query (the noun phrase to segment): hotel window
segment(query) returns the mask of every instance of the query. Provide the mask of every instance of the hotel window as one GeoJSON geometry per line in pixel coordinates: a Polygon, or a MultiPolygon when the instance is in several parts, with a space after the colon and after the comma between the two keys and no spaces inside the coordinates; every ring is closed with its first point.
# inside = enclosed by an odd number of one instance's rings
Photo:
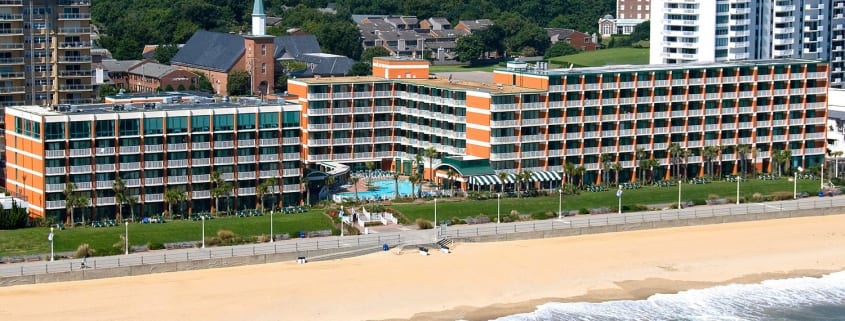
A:
{"type": "Polygon", "coordinates": [[[266,56],[266,44],[262,44],[261,49],[261,54],[262,56],[266,56]]]}
{"type": "Polygon", "coordinates": [[[90,138],[91,133],[90,132],[90,121],[73,121],[69,123],[70,139],[81,138],[90,138]]]}
{"type": "Polygon", "coordinates": [[[233,115],[214,115],[214,129],[219,131],[220,130],[233,130],[234,122],[233,115]]]}
{"type": "Polygon", "coordinates": [[[114,120],[97,120],[95,124],[96,137],[109,137],[114,136],[114,120]]]}
{"type": "Polygon", "coordinates": [[[139,135],[139,119],[120,119],[119,122],[119,132],[120,136],[135,136],[139,135]]]}
{"type": "Polygon", "coordinates": [[[158,134],[162,134],[162,119],[160,118],[149,118],[144,120],[144,135],[158,134]]]}
{"type": "Polygon", "coordinates": [[[262,74],[266,74],[266,70],[267,68],[266,63],[262,63],[261,68],[261,72],[262,74]]]}
{"type": "Polygon", "coordinates": [[[259,128],[263,129],[274,128],[278,128],[279,121],[278,117],[278,113],[270,112],[264,112],[259,114],[259,128]]]}
{"type": "Polygon", "coordinates": [[[238,117],[238,121],[237,126],[239,130],[255,129],[255,114],[239,114],[238,117]]]}
{"type": "Polygon", "coordinates": [[[208,132],[210,128],[210,117],[206,115],[202,115],[198,116],[192,116],[191,121],[192,132],[208,132]]]}

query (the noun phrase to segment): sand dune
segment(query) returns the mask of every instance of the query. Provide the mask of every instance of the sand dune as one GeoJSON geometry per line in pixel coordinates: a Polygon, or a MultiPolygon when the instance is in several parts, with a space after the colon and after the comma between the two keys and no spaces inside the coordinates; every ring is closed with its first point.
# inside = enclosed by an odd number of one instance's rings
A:
{"type": "Polygon", "coordinates": [[[564,298],[583,300],[642,297],[658,292],[671,292],[733,281],[752,282],[767,278],[817,274],[845,269],[845,215],[839,215],[667,229],[500,243],[462,244],[451,254],[436,252],[426,258],[411,250],[398,255],[396,251],[328,262],[316,262],[300,265],[295,262],[109,279],[0,288],[0,319],[9,320],[342,320],[412,319],[425,320],[487,319],[494,316],[532,310],[537,303],[564,298]]]}

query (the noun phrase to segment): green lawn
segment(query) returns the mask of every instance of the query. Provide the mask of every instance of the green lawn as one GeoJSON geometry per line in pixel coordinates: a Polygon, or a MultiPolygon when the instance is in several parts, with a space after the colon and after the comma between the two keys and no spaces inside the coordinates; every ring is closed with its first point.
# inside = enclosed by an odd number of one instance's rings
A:
{"type": "MultiPolygon", "coordinates": [[[[200,221],[183,220],[185,221],[170,221],[164,224],[129,224],[130,245],[143,245],[149,243],[163,243],[200,240],[202,231],[200,221]]],[[[98,228],[88,227],[71,228],[55,232],[55,252],[74,251],[81,243],[86,243],[101,252],[114,251],[112,245],[119,242],[124,232],[124,226],[98,228]]],[[[8,256],[49,253],[49,244],[46,239],[50,228],[27,228],[18,230],[0,231],[0,256],[8,256]]],[[[333,229],[330,219],[323,214],[323,210],[316,209],[309,212],[300,214],[274,215],[274,234],[288,233],[293,237],[297,237],[300,231],[309,231],[333,229]]],[[[206,237],[212,237],[219,229],[229,230],[242,237],[269,235],[269,214],[258,217],[221,217],[206,221],[206,237]]]]}
{"type": "Polygon", "coordinates": [[[648,64],[649,60],[649,49],[645,48],[611,48],[609,49],[603,49],[596,51],[583,52],[576,54],[551,58],[549,59],[552,63],[565,68],[572,64],[576,67],[597,67],[609,65],[629,64],[640,65],[648,64]]]}
{"type": "MultiPolygon", "coordinates": [[[[464,218],[481,214],[496,215],[497,211],[497,199],[477,201],[452,201],[444,200],[438,201],[438,219],[455,217],[464,218]]],[[[623,205],[637,205],[668,204],[677,202],[678,192],[677,187],[653,187],[649,186],[636,190],[625,190],[622,197],[623,205]]],[[[501,203],[501,213],[506,214],[515,209],[521,214],[544,213],[548,211],[557,212],[559,199],[558,195],[553,196],[526,198],[502,198],[501,203]]],[[[614,189],[603,192],[581,192],[578,196],[563,195],[563,210],[573,210],[603,207],[616,208],[617,202],[614,189]]],[[[706,200],[709,194],[716,194],[725,198],[735,198],[736,192],[736,183],[726,182],[714,182],[707,184],[696,185],[686,184],[682,186],[682,201],[706,200]]],[[[749,197],[756,193],[766,195],[775,192],[793,192],[793,183],[784,178],[777,180],[752,180],[741,183],[740,192],[742,197],[749,197]]],[[[412,222],[418,218],[433,220],[433,203],[429,202],[425,204],[396,204],[391,207],[402,213],[412,222]]],[[[805,191],[813,195],[819,188],[819,180],[801,180],[798,185],[799,191],[805,191]]]]}

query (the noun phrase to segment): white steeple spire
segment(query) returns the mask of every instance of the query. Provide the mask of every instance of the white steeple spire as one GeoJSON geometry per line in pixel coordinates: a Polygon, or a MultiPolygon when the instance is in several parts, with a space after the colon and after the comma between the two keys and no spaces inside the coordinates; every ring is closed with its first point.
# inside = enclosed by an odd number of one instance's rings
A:
{"type": "Polygon", "coordinates": [[[255,0],[254,3],[252,17],[252,36],[264,36],[266,27],[266,16],[264,12],[263,0],[255,0]]]}

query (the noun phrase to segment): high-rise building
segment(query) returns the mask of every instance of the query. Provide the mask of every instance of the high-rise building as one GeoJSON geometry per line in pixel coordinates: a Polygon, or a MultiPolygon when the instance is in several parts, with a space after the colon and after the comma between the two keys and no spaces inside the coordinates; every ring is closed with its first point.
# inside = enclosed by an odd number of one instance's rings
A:
{"type": "Polygon", "coordinates": [[[831,62],[831,86],[843,87],[845,72],[845,0],[652,0],[650,62],[654,64],[694,62],[708,62],[792,58],[813,59],[831,62]]]}
{"type": "Polygon", "coordinates": [[[651,0],[617,0],[616,7],[616,19],[635,19],[644,21],[650,19],[651,4],[651,0]]]}
{"type": "Polygon", "coordinates": [[[27,105],[48,105],[90,103],[93,92],[92,88],[90,0],[0,0],[0,77],[0,106],[27,105]]]}

